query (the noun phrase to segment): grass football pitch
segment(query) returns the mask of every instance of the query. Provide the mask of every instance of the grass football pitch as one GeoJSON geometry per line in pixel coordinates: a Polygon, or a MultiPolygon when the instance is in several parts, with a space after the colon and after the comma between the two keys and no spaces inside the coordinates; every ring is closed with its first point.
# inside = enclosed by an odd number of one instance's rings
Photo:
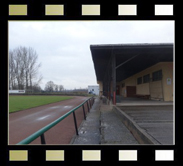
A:
{"type": "Polygon", "coordinates": [[[39,106],[48,104],[58,102],[64,100],[70,99],[74,97],[64,96],[9,96],[9,113],[10,113],[18,111],[27,109],[39,106]]]}

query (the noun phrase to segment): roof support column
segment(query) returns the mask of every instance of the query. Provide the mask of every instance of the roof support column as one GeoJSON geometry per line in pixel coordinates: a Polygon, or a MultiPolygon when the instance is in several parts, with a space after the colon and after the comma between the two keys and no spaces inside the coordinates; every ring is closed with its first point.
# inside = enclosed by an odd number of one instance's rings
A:
{"type": "MultiPolygon", "coordinates": [[[[110,68],[108,68],[108,100],[110,101],[111,96],[110,98],[111,95],[110,88],[110,68]]],[[[110,66],[111,65],[107,66],[110,67],[110,66]]]]}
{"type": "Polygon", "coordinates": [[[116,105],[116,58],[115,54],[112,54],[112,76],[113,90],[113,104],[116,105]]]}

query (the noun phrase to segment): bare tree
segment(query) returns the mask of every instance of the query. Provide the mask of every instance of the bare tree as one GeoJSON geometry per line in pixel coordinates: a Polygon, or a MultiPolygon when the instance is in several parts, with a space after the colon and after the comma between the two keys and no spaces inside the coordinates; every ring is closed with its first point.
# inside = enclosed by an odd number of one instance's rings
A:
{"type": "Polygon", "coordinates": [[[40,84],[33,84],[32,89],[34,92],[41,92],[42,90],[40,86],[38,85],[40,84]]]}
{"type": "Polygon", "coordinates": [[[33,84],[39,84],[42,79],[42,75],[39,75],[39,72],[38,72],[41,65],[39,62],[39,64],[37,63],[38,57],[38,56],[36,52],[33,48],[30,48],[22,47],[21,46],[9,51],[9,84],[12,89],[14,89],[16,84],[19,86],[15,88],[22,89],[31,89],[32,91],[33,84]]]}
{"type": "Polygon", "coordinates": [[[59,85],[59,91],[60,91],[64,90],[64,86],[63,85],[59,85]]]}
{"type": "Polygon", "coordinates": [[[23,56],[21,52],[21,50],[19,47],[18,49],[14,49],[13,51],[13,55],[15,67],[15,75],[18,86],[18,89],[24,89],[24,82],[25,84],[24,75],[24,64],[22,60],[22,56],[23,56]]]}
{"type": "Polygon", "coordinates": [[[45,86],[45,91],[51,92],[55,91],[54,90],[55,85],[53,81],[48,81],[45,86]]]}
{"type": "Polygon", "coordinates": [[[59,87],[56,83],[55,86],[55,91],[58,92],[59,87]]]}
{"type": "Polygon", "coordinates": [[[11,49],[9,52],[9,89],[14,89],[15,85],[15,77],[16,79],[15,74],[15,65],[13,57],[13,52],[11,49]]]}
{"type": "Polygon", "coordinates": [[[29,68],[28,72],[30,84],[30,88],[31,86],[32,88],[33,80],[37,80],[37,82],[40,82],[42,80],[42,76],[39,76],[38,78],[38,70],[41,66],[41,63],[37,64],[38,55],[37,54],[35,50],[31,48],[28,49],[29,61],[29,68]]]}

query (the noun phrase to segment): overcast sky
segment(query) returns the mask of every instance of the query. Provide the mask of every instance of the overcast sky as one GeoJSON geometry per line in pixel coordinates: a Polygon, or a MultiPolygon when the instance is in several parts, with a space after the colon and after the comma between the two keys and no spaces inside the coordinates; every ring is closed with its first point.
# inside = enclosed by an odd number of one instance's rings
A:
{"type": "Polygon", "coordinates": [[[42,65],[39,71],[42,74],[43,78],[40,86],[44,89],[46,83],[50,80],[59,85],[63,85],[65,89],[86,88],[90,85],[97,85],[93,62],[91,56],[90,45],[97,44],[113,44],[136,43],[174,43],[174,21],[9,21],[9,49],[13,49],[19,46],[31,47],[35,49],[38,55],[38,60],[42,65]]]}

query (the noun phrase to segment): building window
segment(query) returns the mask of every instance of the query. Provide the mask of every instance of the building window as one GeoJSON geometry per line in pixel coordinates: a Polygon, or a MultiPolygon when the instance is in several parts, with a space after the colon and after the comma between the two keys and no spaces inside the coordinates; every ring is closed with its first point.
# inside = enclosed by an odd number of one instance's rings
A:
{"type": "Polygon", "coordinates": [[[125,83],[122,83],[122,88],[125,87],[125,83]]]}
{"type": "Polygon", "coordinates": [[[143,83],[147,83],[150,82],[150,74],[146,74],[148,75],[144,75],[143,78],[143,83]]]}
{"type": "Polygon", "coordinates": [[[162,70],[158,70],[160,71],[153,72],[152,75],[152,81],[158,81],[162,79],[162,70]]]}
{"type": "Polygon", "coordinates": [[[138,77],[140,78],[137,78],[137,84],[142,84],[142,77],[138,77]]]}

